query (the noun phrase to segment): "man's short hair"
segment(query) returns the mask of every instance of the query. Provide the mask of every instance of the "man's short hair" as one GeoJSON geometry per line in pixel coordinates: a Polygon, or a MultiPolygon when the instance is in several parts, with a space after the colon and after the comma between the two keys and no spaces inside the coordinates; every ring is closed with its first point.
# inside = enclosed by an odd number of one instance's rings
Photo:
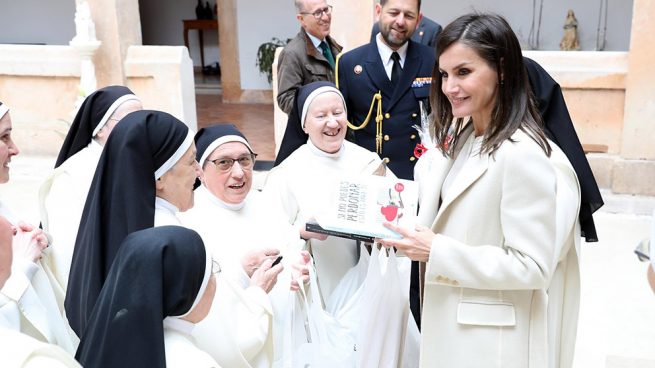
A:
{"type": "Polygon", "coordinates": [[[294,0],[296,11],[299,13],[303,12],[305,10],[304,7],[304,0],[294,0]]]}
{"type": "MultiPolygon", "coordinates": [[[[389,0],[380,0],[380,4],[383,8],[385,6],[388,1],[389,0]]],[[[417,0],[418,2],[418,9],[420,12],[421,4],[421,0],[417,0]]],[[[296,3],[297,5],[300,0],[296,0],[296,3]]]]}

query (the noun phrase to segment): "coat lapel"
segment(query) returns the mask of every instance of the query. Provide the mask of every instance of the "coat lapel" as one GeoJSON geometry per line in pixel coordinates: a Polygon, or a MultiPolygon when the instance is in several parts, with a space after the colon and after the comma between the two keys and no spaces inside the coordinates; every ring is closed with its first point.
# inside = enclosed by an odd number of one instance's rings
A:
{"type": "MultiPolygon", "coordinates": [[[[444,181],[453,163],[452,159],[445,157],[434,147],[434,153],[430,156],[421,159],[429,159],[430,163],[425,166],[425,170],[421,173],[419,185],[420,195],[419,211],[417,221],[418,224],[428,227],[432,224],[439,210],[439,201],[441,194],[441,189],[444,181]]],[[[416,167],[422,167],[420,160],[416,167]]]]}
{"type": "Polygon", "coordinates": [[[365,62],[364,69],[377,89],[381,91],[387,98],[391,98],[391,94],[393,91],[393,86],[386,73],[378,50],[376,42],[371,42],[369,45],[369,49],[367,52],[367,58],[365,62]]]}
{"type": "Polygon", "coordinates": [[[486,171],[488,167],[489,157],[488,153],[481,155],[476,155],[472,157],[469,157],[466,163],[452,183],[447,195],[443,200],[436,217],[433,226],[438,222],[441,216],[445,211],[461,194],[481,177],[486,171]]]}

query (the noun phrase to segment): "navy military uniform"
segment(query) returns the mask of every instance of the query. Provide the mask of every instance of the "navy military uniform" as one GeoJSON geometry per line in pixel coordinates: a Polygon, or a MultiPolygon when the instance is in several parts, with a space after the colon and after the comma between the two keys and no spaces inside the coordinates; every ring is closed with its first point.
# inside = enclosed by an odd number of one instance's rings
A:
{"type": "Polygon", "coordinates": [[[415,162],[414,149],[420,141],[419,135],[413,125],[420,125],[421,113],[418,101],[423,101],[427,108],[433,67],[435,63],[435,53],[433,49],[410,40],[402,73],[397,85],[393,85],[386,73],[378,49],[377,44],[374,40],[368,44],[347,52],[337,59],[337,76],[338,86],[344,97],[348,111],[348,120],[353,131],[353,142],[379,154],[382,159],[399,178],[412,180],[415,162]]]}

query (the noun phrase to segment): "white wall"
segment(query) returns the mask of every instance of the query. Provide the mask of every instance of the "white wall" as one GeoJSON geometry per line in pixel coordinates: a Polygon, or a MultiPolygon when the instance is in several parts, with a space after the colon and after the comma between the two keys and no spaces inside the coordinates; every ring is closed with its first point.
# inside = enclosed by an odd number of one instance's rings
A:
{"type": "Polygon", "coordinates": [[[265,75],[260,73],[256,65],[256,56],[259,45],[269,41],[274,37],[284,40],[294,37],[300,29],[300,24],[295,17],[296,13],[293,0],[237,0],[238,31],[238,41],[241,84],[242,89],[271,89],[265,75]]]}
{"type": "MultiPolygon", "coordinates": [[[[183,19],[196,19],[195,10],[198,0],[139,0],[143,45],[167,45],[184,46],[183,29],[183,19]]],[[[204,38],[204,59],[206,65],[219,61],[218,31],[205,30],[203,34],[204,38]]],[[[194,66],[200,66],[199,38],[197,30],[189,30],[189,52],[194,66]]],[[[217,0],[210,0],[211,9],[217,0]]]]}
{"type": "MultiPolygon", "coordinates": [[[[539,46],[539,50],[559,50],[559,46],[563,33],[563,27],[568,9],[574,9],[578,22],[578,34],[580,42],[581,50],[596,50],[596,34],[601,0],[543,0],[543,5],[539,46]]],[[[466,0],[452,1],[422,0],[422,10],[425,15],[444,26],[459,16],[474,10],[481,11],[491,11],[502,15],[509,21],[522,44],[527,48],[533,13],[533,1],[523,0],[507,0],[503,1],[489,0],[466,0]]],[[[632,17],[633,0],[608,1],[607,38],[605,51],[627,51],[629,47],[630,33],[632,17]]],[[[536,1],[537,7],[541,1],[536,1]]]]}
{"type": "Polygon", "coordinates": [[[0,0],[0,43],[15,43],[65,45],[75,36],[75,26],[74,22],[75,6],[75,0],[0,0]]]}

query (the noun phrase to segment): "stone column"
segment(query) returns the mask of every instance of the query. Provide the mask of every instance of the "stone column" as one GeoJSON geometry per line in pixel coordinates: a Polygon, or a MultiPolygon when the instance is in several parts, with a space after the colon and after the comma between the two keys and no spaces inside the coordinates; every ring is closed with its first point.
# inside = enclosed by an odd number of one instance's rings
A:
{"type": "Polygon", "coordinates": [[[91,18],[89,6],[87,1],[83,0],[76,4],[75,25],[76,23],[76,36],[68,43],[79,52],[81,61],[80,92],[77,99],[75,113],[86,97],[97,89],[97,81],[95,73],[95,67],[93,63],[92,58],[95,52],[102,43],[96,39],[95,26],[91,18]]]}
{"type": "Polygon", "coordinates": [[[242,93],[240,75],[238,39],[238,32],[237,7],[236,0],[217,0],[217,7],[219,27],[220,63],[222,72],[221,79],[221,84],[223,91],[223,103],[240,102],[242,93]]]}
{"type": "Polygon", "coordinates": [[[655,160],[655,145],[652,140],[655,135],[655,87],[655,74],[653,70],[653,60],[655,60],[655,49],[653,45],[653,34],[655,34],[655,24],[652,20],[655,15],[655,2],[651,0],[634,0],[629,59],[629,67],[626,82],[626,89],[623,136],[621,156],[627,159],[638,159],[655,160]]]}
{"type": "Polygon", "coordinates": [[[374,21],[374,10],[375,0],[360,0],[356,1],[348,0],[333,0],[328,3],[334,6],[331,27],[331,35],[339,43],[343,46],[346,51],[370,42],[371,29],[374,21]]]}
{"type": "Polygon", "coordinates": [[[88,0],[91,11],[91,15],[96,27],[96,35],[103,45],[98,49],[94,56],[98,86],[101,87],[113,84],[126,84],[124,64],[129,46],[142,44],[141,29],[138,0],[88,0]]]}

